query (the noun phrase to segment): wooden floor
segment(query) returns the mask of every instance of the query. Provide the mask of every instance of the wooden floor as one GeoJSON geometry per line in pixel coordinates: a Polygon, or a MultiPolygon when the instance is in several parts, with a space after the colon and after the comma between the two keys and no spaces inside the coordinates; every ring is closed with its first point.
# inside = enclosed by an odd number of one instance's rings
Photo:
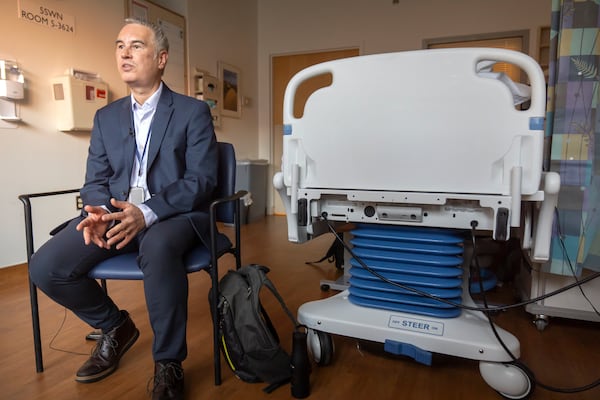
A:
{"type": "MultiPolygon", "coordinates": [[[[45,372],[35,373],[26,266],[0,269],[0,399],[21,400],[50,399],[147,399],[147,382],[152,377],[151,336],[141,282],[109,282],[109,290],[117,304],[129,311],[141,332],[139,340],[122,360],[119,369],[105,380],[91,384],[81,384],[74,381],[74,373],[89,354],[92,344],[83,339],[89,328],[41,294],[40,300],[45,372]]],[[[499,395],[484,382],[479,373],[478,362],[434,354],[432,366],[426,366],[405,358],[393,357],[382,352],[379,345],[364,343],[352,338],[334,336],[335,352],[333,363],[325,368],[313,365],[310,399],[462,399],[500,399],[499,395]]],[[[539,381],[551,386],[568,387],[588,384],[600,376],[600,324],[555,318],[542,333],[532,325],[532,317],[520,308],[502,313],[497,318],[497,324],[515,335],[521,342],[521,358],[534,372],[539,381]]],[[[329,247],[332,237],[325,235],[302,245],[288,243],[285,217],[271,216],[243,227],[244,263],[259,263],[271,268],[270,276],[293,311],[305,302],[329,296],[319,289],[319,279],[335,279],[337,271],[334,266],[326,262],[310,266],[304,262],[319,259],[329,247]]],[[[213,386],[211,332],[207,297],[209,278],[204,272],[190,275],[190,314],[188,330],[189,356],[185,363],[187,399],[291,399],[289,386],[282,387],[271,394],[262,393],[263,384],[248,384],[236,379],[223,363],[223,385],[213,386]]],[[[540,400],[565,399],[600,399],[600,388],[573,395],[556,394],[538,387],[531,398],[540,400]]],[[[266,305],[274,320],[286,349],[291,347],[291,325],[267,298],[266,305]]],[[[496,295],[510,296],[511,286],[506,284],[496,295]]],[[[230,259],[223,269],[232,267],[230,259]]]]}

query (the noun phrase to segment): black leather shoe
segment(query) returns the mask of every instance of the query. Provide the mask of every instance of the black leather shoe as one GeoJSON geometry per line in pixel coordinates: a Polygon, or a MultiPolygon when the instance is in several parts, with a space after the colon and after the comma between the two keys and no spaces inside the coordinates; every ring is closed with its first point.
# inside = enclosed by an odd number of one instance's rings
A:
{"type": "Polygon", "coordinates": [[[153,379],[152,400],[183,400],[184,396],[184,373],[180,363],[170,362],[165,363],[161,362],[155,362],[155,375],[153,379]]]}
{"type": "Polygon", "coordinates": [[[112,373],[117,369],[120,359],[128,349],[132,346],[139,336],[139,331],[136,327],[126,311],[121,311],[124,315],[125,319],[120,325],[114,328],[108,333],[103,332],[96,345],[91,356],[76,373],[76,381],[84,383],[88,383],[95,382],[104,378],[112,373]]]}

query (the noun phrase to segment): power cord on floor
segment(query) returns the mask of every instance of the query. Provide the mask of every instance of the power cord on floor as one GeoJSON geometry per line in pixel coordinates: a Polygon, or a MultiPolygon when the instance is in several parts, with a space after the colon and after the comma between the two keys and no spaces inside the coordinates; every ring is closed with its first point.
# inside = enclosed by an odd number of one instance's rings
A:
{"type": "MultiPolygon", "coordinates": [[[[490,307],[485,296],[482,280],[479,280],[480,291],[482,295],[484,307],[478,307],[468,306],[450,301],[411,287],[390,280],[370,267],[358,256],[353,252],[352,248],[343,241],[327,218],[327,214],[323,213],[321,217],[326,223],[330,231],[356,261],[367,271],[381,280],[394,286],[443,303],[466,310],[475,311],[479,311],[486,315],[495,336],[500,344],[515,364],[525,372],[532,381],[532,383],[549,391],[564,393],[576,393],[592,389],[600,385],[600,378],[587,385],[570,388],[559,388],[539,382],[532,371],[521,361],[517,359],[503,341],[497,331],[496,327],[491,318],[491,313],[519,307],[537,302],[556,295],[577,286],[581,289],[582,284],[598,277],[600,273],[596,273],[575,282],[562,288],[523,302],[516,303],[509,305],[490,307]]],[[[479,276],[481,276],[481,270],[476,252],[475,228],[478,224],[474,220],[471,225],[472,229],[471,234],[473,245],[473,258],[478,269],[479,276]]]]}
{"type": "MultiPolygon", "coordinates": [[[[597,379],[591,383],[583,386],[568,388],[560,388],[545,384],[539,381],[531,369],[513,354],[501,338],[492,319],[492,314],[488,311],[484,311],[484,313],[496,338],[505,351],[509,356],[519,367],[523,369],[536,385],[549,391],[563,393],[577,393],[589,390],[600,385],[600,379],[597,379]]],[[[473,261],[474,261],[478,276],[482,276],[482,268],[479,262],[479,258],[477,252],[477,247],[475,231],[477,224],[474,220],[471,224],[471,237],[473,249],[473,261]]],[[[481,297],[485,308],[488,309],[488,305],[486,293],[483,287],[483,283],[481,279],[479,279],[479,288],[481,297]]]]}
{"type": "Polygon", "coordinates": [[[54,335],[51,339],[49,343],[49,348],[53,350],[62,352],[70,354],[77,355],[89,356],[90,354],[89,352],[87,353],[78,352],[59,348],[54,346],[54,342],[62,330],[66,321],[67,315],[67,310],[68,309],[64,308],[64,312],[62,320],[60,323],[58,328],[54,335]]]}

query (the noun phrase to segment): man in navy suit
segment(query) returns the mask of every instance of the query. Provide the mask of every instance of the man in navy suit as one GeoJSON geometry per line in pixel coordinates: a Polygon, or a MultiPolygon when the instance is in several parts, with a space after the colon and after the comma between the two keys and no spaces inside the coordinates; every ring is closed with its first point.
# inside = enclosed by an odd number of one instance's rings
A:
{"type": "Polygon", "coordinates": [[[158,26],[134,19],[127,19],[116,40],[116,61],[121,77],[131,90],[131,95],[111,103],[96,113],[90,142],[85,182],[80,194],[85,206],[81,216],[71,221],[34,254],[29,267],[32,281],[52,299],[69,309],[92,327],[101,329],[102,334],[91,356],[76,373],[76,381],[86,383],[98,381],[115,371],[122,356],[138,338],[139,332],[127,312],[118,308],[94,279],[88,278],[86,273],[100,261],[120,253],[137,251],[139,265],[144,275],[144,287],[147,306],[154,337],[152,350],[155,363],[153,399],[183,399],[183,375],[182,362],[187,356],[186,336],[188,284],[182,256],[200,241],[207,243],[208,227],[207,208],[217,181],[217,155],[216,139],[208,106],[201,101],[172,92],[161,80],[168,57],[168,41],[158,26]]]}

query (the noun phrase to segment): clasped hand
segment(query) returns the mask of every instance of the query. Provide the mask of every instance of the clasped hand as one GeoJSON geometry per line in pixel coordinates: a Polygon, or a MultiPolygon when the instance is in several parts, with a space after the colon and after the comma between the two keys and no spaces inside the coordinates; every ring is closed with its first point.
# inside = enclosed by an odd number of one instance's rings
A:
{"type": "Polygon", "coordinates": [[[144,217],[142,211],[136,206],[131,203],[124,201],[119,201],[113,198],[110,203],[116,208],[120,209],[121,211],[110,213],[105,209],[99,206],[93,206],[87,205],[83,208],[88,214],[86,218],[77,225],[76,229],[83,232],[84,241],[86,245],[93,243],[99,247],[108,249],[115,244],[117,250],[126,246],[141,231],[146,228],[144,217]]]}

